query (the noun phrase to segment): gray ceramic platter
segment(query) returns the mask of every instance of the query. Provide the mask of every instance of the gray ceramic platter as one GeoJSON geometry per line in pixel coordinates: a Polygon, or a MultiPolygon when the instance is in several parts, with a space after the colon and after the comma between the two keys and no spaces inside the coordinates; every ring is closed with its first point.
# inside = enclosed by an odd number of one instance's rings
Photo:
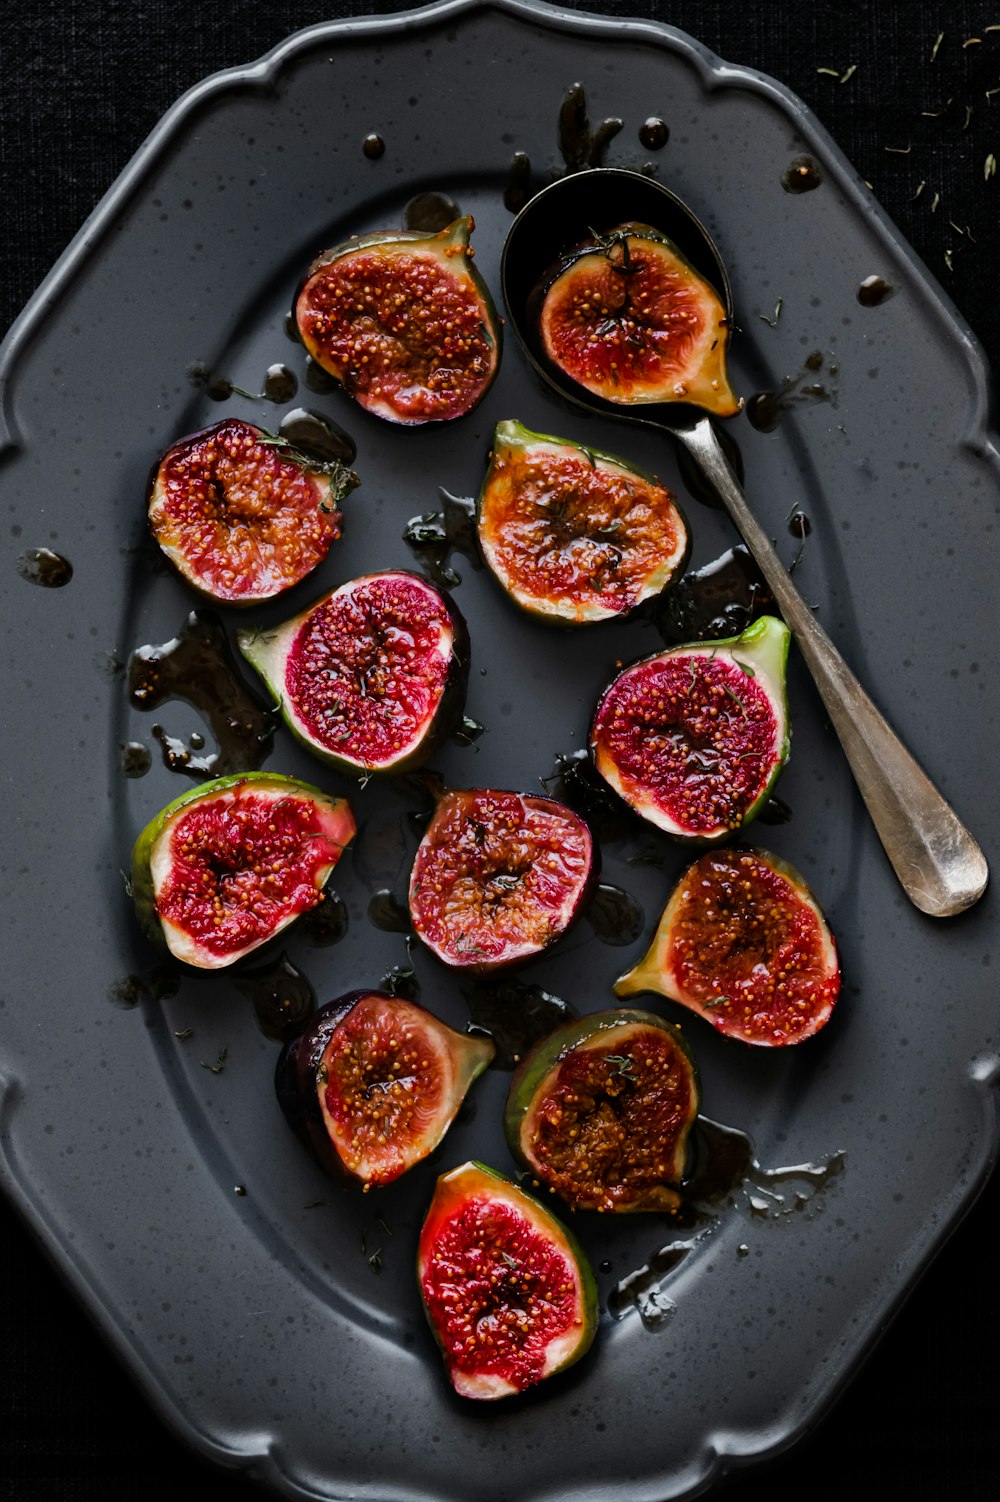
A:
{"type": "MultiPolygon", "coordinates": [[[[473,1155],[510,1171],[499,1122],[507,1076],[491,1070],[434,1160],[376,1198],[337,1196],[287,1131],[271,1090],[275,1053],[230,977],[185,977],[176,997],[123,1010],[110,997],[125,974],[147,975],[157,958],[138,936],[120,873],[138,829],[188,783],[159,765],[137,781],[121,775],[121,744],[150,738],[150,718],[128,708],[119,664],[136,645],[170,639],[195,603],[179,580],[150,568],[142,503],[150,461],[176,437],[231,411],[276,427],[281,411],[265,402],[210,403],[186,375],[195,360],[252,392],[273,362],[304,368],[282,325],[296,281],[314,253],[354,232],[398,224],[415,193],[442,191],[475,216],[478,263],[495,290],[512,153],[526,151],[540,181],[560,169],[555,118],[567,87],[582,80],[592,119],[624,117],[608,163],[641,166],[638,125],[661,114],[672,131],[657,170],[711,228],[729,265],[742,328],[733,359],[737,390],[775,389],[819,349],[833,401],[792,404],[771,435],[734,421],[756,507],[792,558],[785,517],[799,504],[814,524],[797,577],[850,661],[988,851],[995,849],[996,682],[984,654],[996,568],[997,456],[987,425],[986,373],[973,337],[803,105],[768,78],[723,64],[680,32],[520,5],[460,4],[306,31],[255,66],[210,78],[170,112],[32,301],[5,344],[3,504],[8,512],[5,711],[19,748],[8,764],[3,908],[12,919],[2,994],[2,1172],[7,1189],[164,1417],[210,1458],[249,1469],[291,1496],[544,1502],[567,1496],[647,1502],[690,1494],[726,1468],[790,1442],[830,1401],[982,1183],[995,1151],[996,1015],[989,960],[991,896],[961,920],[934,925],[900,896],[800,663],[791,663],[794,756],[780,786],[793,818],[758,835],[808,876],[840,940],[846,991],[826,1035],[778,1056],[726,1044],[692,1021],[707,1114],[750,1133],[765,1167],[844,1163],[820,1190],[806,1172],[781,1181],[769,1203],[737,1192],[639,1309],[607,1310],[614,1288],[677,1236],[665,1220],[576,1218],[605,1296],[600,1336],[588,1361],[531,1397],[481,1409],[451,1397],[418,1304],[412,1269],[417,1231],[436,1173],[473,1155]],[[19,552],[55,548],[75,569],[66,589],[34,589],[14,575],[19,552]],[[802,152],[822,165],[822,187],[797,196],[782,190],[782,172],[802,152]],[[861,307],[856,288],[877,274],[897,290],[881,307],[861,307]],[[385,156],[367,161],[360,142],[372,130],[385,137],[385,156]]],[[[340,421],[356,437],[363,486],[348,502],[345,536],[316,576],[260,619],[278,620],[339,581],[378,566],[415,564],[401,534],[409,517],[478,487],[493,424],[505,416],[613,451],[665,477],[686,504],[701,564],[735,540],[721,515],[687,498],[667,441],[556,406],[509,342],[498,381],[477,412],[448,430],[392,431],[333,394],[295,399],[340,421]]],[[[652,628],[634,623],[577,634],[548,632],[515,614],[487,576],[456,559],[474,653],[468,710],[488,727],[475,747],[450,746],[434,763],[450,783],[536,788],[558,753],[576,750],[614,664],[656,649],[652,628]]],[[[362,833],[333,880],[351,914],[347,938],[325,950],[292,933],[284,947],[324,1000],[377,979],[404,956],[403,942],[366,921],[371,891],[401,884],[415,840],[398,793],[372,785],[352,796],[362,833]]],[[[609,1005],[612,979],[639,956],[685,854],[668,852],[664,869],[630,862],[632,842],[605,847],[605,872],[643,905],[644,937],[627,948],[602,944],[587,925],[524,975],[586,1012],[609,1005]]],[[[457,986],[426,957],[416,956],[423,1003],[460,1028],[469,1018],[457,986]]],[[[281,734],[268,766],[350,792],[281,734]]],[[[203,729],[192,709],[174,702],[157,716],[171,735],[203,729]]]]}

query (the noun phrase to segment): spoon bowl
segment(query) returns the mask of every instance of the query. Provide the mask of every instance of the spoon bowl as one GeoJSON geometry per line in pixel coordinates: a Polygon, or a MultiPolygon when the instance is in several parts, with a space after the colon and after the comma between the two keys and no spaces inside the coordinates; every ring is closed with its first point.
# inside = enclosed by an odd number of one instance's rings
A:
{"type": "Polygon", "coordinates": [[[572,403],[593,413],[668,430],[687,451],[732,518],[756,562],[810,670],[892,867],[911,902],[929,916],[946,917],[962,912],[978,900],[988,883],[988,867],[978,844],[881,715],[802,598],[749,505],[707,413],[687,403],[616,403],[595,395],[569,377],[547,356],[540,338],[539,310],[548,282],[568,253],[593,235],[626,223],[644,223],[664,234],[721,297],[730,325],[733,321],[732,294],[726,268],[707,230],[682,200],[658,182],[627,169],[595,168],[562,178],[537,194],[521,211],[510,227],[501,261],[501,282],[510,322],[526,356],[543,381],[572,403]]]}
{"type": "Polygon", "coordinates": [[[568,400],[588,410],[675,431],[693,424],[700,410],[682,402],[627,404],[611,402],[579,386],[546,356],[539,334],[539,313],[547,282],[571,247],[627,222],[641,223],[662,232],[719,295],[731,325],[733,318],[732,293],[725,265],[707,230],[682,200],[656,180],[628,169],[596,168],[562,178],[537,193],[518,214],[508,232],[501,259],[501,282],[510,322],[529,361],[542,378],[568,400]]]}

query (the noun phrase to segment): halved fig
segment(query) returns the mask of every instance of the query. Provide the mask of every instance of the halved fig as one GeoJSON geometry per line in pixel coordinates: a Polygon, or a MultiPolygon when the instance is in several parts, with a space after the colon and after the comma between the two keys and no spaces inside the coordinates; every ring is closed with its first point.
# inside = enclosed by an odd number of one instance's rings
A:
{"type": "Polygon", "coordinates": [[[555,437],[534,433],[513,419],[496,426],[489,468],[478,501],[477,524],[484,559],[512,599],[531,614],[557,623],[582,623],[624,616],[668,586],[682,572],[690,541],[685,523],[668,489],[616,457],[555,437]]]}
{"type": "Polygon", "coordinates": [[[492,1400],[515,1394],[572,1365],[588,1351],[596,1332],[598,1312],[596,1282],[586,1257],[572,1233],[533,1197],[495,1171],[478,1162],[468,1162],[440,1177],[421,1232],[418,1254],[418,1278],[425,1311],[441,1350],[452,1386],[463,1397],[492,1400]]]}
{"type": "Polygon", "coordinates": [[[684,401],[720,416],[734,415],[743,405],[730,386],[725,359],[729,328],[724,306],[715,291],[662,233],[643,224],[624,224],[572,250],[544,293],[540,313],[540,333],[547,357],[572,380],[603,399],[620,405],[684,401]]]}
{"type": "Polygon", "coordinates": [[[459,720],[464,702],[469,660],[468,637],[463,618],[454,605],[430,583],[404,570],[391,570],[350,580],[292,619],[270,630],[237,632],[239,648],[265,680],[290,728],[310,749],[348,775],[399,773],[419,765],[459,720]]]}
{"type": "Polygon", "coordinates": [[[295,315],[300,336],[311,357],[342,384],[345,391],[366,410],[389,421],[409,425],[454,419],[468,412],[483,396],[499,368],[501,325],[487,287],[474,268],[469,240],[475,221],[466,215],[436,234],[413,231],[387,231],[356,237],[325,252],[314,262],[297,297],[295,315]]]}
{"type": "Polygon", "coordinates": [[[816,1033],[829,1019],[841,986],[836,944],[823,915],[801,874],[778,857],[763,849],[732,849],[707,853],[688,868],[673,891],[647,955],[614,985],[617,996],[630,997],[649,990],[659,993],[698,1013],[725,1036],[762,1046],[781,1046],[800,1042],[816,1033]]]}
{"type": "Polygon", "coordinates": [[[445,965],[481,974],[528,960],[552,945],[578,916],[596,874],[595,846],[587,824],[563,804],[544,797],[494,789],[446,790],[440,797],[414,859],[409,886],[409,907],[415,933],[445,965]]]}
{"type": "Polygon", "coordinates": [[[456,1032],[415,1002],[380,991],[355,991],[324,1006],[283,1050],[276,1071],[276,1090],[287,1120],[324,1168],[367,1189],[390,1183],[427,1156],[444,1137],[473,1081],[489,1063],[495,1051],[491,1039],[456,1032]]]}
{"type": "Polygon", "coordinates": [[[299,582],[324,559],[341,531],[340,501],[358,482],[357,476],[340,464],[309,459],[284,439],[275,438],[252,424],[232,417],[178,441],[164,454],[152,476],[147,515],[153,536],[183,577],[200,592],[224,604],[247,605],[270,599],[299,582]]]}
{"type": "Polygon", "coordinates": [[[208,782],[180,796],[160,812],[141,833],[132,852],[131,887],[139,921],[152,939],[163,942],[175,958],[205,970],[225,968],[268,941],[320,901],[325,883],[356,829],[348,803],[292,778],[266,772],[249,772],[208,782]]]}
{"type": "Polygon", "coordinates": [[[591,729],[591,750],[597,770],[620,796],[643,817],[678,839],[709,843],[720,841],[758,814],[787,758],[790,738],[784,675],[790,636],[786,624],[773,616],[762,616],[738,637],[680,646],[643,660],[617,675],[600,700],[591,729]]]}
{"type": "Polygon", "coordinates": [[[512,1080],[505,1113],[505,1133],[514,1158],[575,1209],[605,1212],[674,1211],[681,1202],[679,1188],[685,1169],[689,1133],[700,1107],[700,1082],[694,1058],[677,1028],[650,1012],[621,1008],[574,1019],[539,1042],[521,1063],[512,1080]]]}

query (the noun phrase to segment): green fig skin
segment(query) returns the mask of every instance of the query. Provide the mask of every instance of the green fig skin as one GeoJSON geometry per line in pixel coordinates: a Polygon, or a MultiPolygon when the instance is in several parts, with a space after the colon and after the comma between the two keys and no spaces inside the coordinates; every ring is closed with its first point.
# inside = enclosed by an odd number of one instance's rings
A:
{"type": "MultiPolygon", "coordinates": [[[[170,951],[180,958],[168,943],[158,911],[152,868],[154,850],[159,839],[181,812],[244,785],[250,785],[262,791],[273,790],[310,799],[327,811],[337,830],[339,852],[344,849],[355,833],[355,821],[346,800],[334,797],[311,785],[281,774],[257,771],[223,777],[189,790],[159,811],[138,836],[133,849],[129,885],[138,921],[144,933],[158,948],[170,951]]],[[[335,866],[336,860],[326,868],[318,887],[320,891],[335,866]]],[[[221,962],[222,966],[243,956],[244,950],[221,962]]]]}
{"type": "MultiPolygon", "coordinates": [[[[443,1355],[451,1384],[463,1398],[494,1400],[512,1395],[573,1365],[588,1351],[596,1334],[599,1312],[597,1282],[588,1259],[574,1234],[543,1204],[499,1172],[478,1161],[470,1161],[439,1177],[420,1235],[417,1260],[417,1277],[427,1319],[443,1355]],[[530,1370],[518,1369],[518,1353],[512,1354],[507,1372],[478,1372],[453,1357],[439,1320],[442,1292],[434,1284],[435,1248],[451,1217],[471,1202],[488,1202],[508,1207],[537,1236],[556,1249],[563,1264],[573,1267],[576,1287],[573,1327],[554,1333],[546,1349],[544,1362],[530,1370]]],[[[501,1247],[494,1248],[485,1243],[469,1249],[469,1254],[489,1263],[494,1249],[505,1262],[515,1260],[501,1247]]],[[[453,1296],[461,1300],[461,1290],[456,1289],[453,1296]]]]}
{"type": "Polygon", "coordinates": [[[763,808],[789,756],[791,730],[787,699],[786,668],[790,639],[789,629],[780,618],[765,615],[752,623],[741,635],[730,638],[682,644],[644,659],[623,670],[603,693],[592,722],[589,744],[595,768],[621,798],[640,815],[680,842],[702,845],[717,844],[754,819],[763,808]],[[644,670],[674,660],[714,662],[720,658],[756,684],[766,696],[776,724],[776,739],[770,757],[768,774],[735,819],[731,817],[705,828],[679,822],[638,776],[623,772],[608,745],[606,718],[613,711],[615,698],[639,682],[644,670]]]}
{"type": "Polygon", "coordinates": [[[514,1072],[505,1109],[504,1128],[508,1147],[519,1164],[574,1208],[619,1213],[676,1211],[681,1202],[679,1186],[684,1174],[689,1134],[701,1105],[700,1075],[695,1057],[679,1029],[654,1013],[634,1008],[620,1007],[569,1021],[538,1042],[514,1072]],[[533,1146],[535,1117],[544,1100],[547,1086],[554,1087],[562,1061],[583,1050],[604,1056],[617,1070],[629,1067],[621,1062],[630,1048],[640,1047],[643,1034],[651,1034],[668,1045],[683,1082],[683,1118],[671,1144],[666,1172],[653,1183],[630,1191],[614,1188],[599,1190],[593,1185],[569,1185],[550,1175],[533,1146]]]}

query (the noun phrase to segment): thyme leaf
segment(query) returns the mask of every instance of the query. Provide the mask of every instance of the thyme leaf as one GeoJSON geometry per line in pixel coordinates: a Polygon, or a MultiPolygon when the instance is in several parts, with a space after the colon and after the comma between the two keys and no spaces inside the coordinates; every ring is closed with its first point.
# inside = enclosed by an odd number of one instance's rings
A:
{"type": "Polygon", "coordinates": [[[215,1075],[219,1075],[225,1070],[228,1054],[228,1048],[222,1047],[216,1060],[213,1064],[205,1061],[200,1061],[200,1065],[215,1075]]]}

